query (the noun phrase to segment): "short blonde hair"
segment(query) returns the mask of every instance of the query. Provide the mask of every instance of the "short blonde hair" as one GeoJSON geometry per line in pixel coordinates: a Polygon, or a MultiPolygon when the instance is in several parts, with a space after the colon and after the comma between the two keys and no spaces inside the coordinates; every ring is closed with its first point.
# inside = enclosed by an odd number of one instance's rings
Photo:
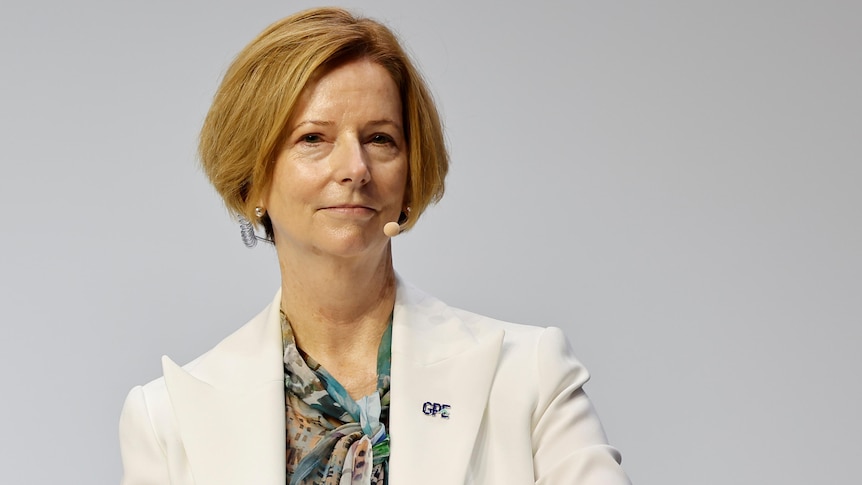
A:
{"type": "MultiPolygon", "coordinates": [[[[408,177],[404,203],[411,209],[404,229],[411,228],[425,209],[442,197],[449,162],[440,119],[429,89],[392,32],[387,27],[372,19],[356,17],[344,10],[335,8],[316,8],[300,12],[270,25],[239,53],[227,71],[217,91],[200,133],[199,152],[201,163],[208,177],[231,211],[252,221],[259,220],[254,214],[254,205],[268,188],[277,156],[285,140],[288,121],[306,85],[338,64],[356,59],[367,59],[386,68],[400,90],[408,155],[408,177]]],[[[266,215],[260,220],[269,236],[273,237],[271,223],[266,215]]]]}

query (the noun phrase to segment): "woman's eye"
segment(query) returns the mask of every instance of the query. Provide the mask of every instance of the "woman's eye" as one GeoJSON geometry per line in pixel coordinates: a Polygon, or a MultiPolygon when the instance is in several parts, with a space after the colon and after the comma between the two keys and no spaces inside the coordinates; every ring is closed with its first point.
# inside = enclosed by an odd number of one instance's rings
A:
{"type": "Polygon", "coordinates": [[[380,145],[389,144],[393,144],[393,139],[389,135],[381,134],[377,134],[372,136],[371,141],[372,143],[380,145]]]}
{"type": "Polygon", "coordinates": [[[302,136],[301,141],[305,143],[313,144],[320,143],[322,140],[321,136],[317,134],[307,134],[302,136]]]}

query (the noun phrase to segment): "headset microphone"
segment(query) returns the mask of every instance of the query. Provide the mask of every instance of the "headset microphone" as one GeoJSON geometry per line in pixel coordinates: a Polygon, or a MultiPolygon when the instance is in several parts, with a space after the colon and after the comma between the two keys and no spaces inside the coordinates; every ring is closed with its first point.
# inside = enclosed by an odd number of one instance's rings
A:
{"type": "Polygon", "coordinates": [[[389,222],[384,225],[383,230],[385,235],[391,238],[397,236],[401,232],[401,228],[398,222],[389,222]]]}

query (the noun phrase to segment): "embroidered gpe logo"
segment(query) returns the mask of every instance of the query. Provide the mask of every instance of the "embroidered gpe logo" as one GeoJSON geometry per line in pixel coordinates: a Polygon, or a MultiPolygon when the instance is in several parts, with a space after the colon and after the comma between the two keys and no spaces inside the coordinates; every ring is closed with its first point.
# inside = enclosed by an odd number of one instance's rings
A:
{"type": "Polygon", "coordinates": [[[448,419],[450,416],[450,405],[446,404],[427,402],[425,402],[422,407],[423,414],[433,417],[439,416],[444,419],[448,419]]]}

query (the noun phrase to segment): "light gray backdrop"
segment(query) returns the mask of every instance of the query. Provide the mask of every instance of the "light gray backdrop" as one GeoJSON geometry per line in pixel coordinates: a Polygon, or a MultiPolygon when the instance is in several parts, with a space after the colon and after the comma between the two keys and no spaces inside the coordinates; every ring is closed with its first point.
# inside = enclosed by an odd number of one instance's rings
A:
{"type": "MultiPolygon", "coordinates": [[[[851,1],[635,1],[414,2],[373,0],[343,4],[386,21],[401,34],[432,86],[444,114],[453,161],[448,193],[413,232],[394,240],[396,267],[406,279],[453,304],[507,320],[562,327],[594,376],[588,387],[612,441],[624,452],[624,465],[636,484],[766,484],[857,483],[862,431],[860,384],[862,329],[862,191],[862,3],[851,1]]],[[[213,345],[267,303],[279,283],[275,256],[269,248],[248,250],[194,161],[196,135],[212,94],[232,56],[267,24],[312,3],[280,1],[3,1],[0,16],[0,197],[3,209],[0,274],[2,411],[0,415],[0,482],[5,484],[116,483],[121,473],[116,434],[118,413],[128,388],[159,376],[162,353],[184,363],[213,345]]]]}

